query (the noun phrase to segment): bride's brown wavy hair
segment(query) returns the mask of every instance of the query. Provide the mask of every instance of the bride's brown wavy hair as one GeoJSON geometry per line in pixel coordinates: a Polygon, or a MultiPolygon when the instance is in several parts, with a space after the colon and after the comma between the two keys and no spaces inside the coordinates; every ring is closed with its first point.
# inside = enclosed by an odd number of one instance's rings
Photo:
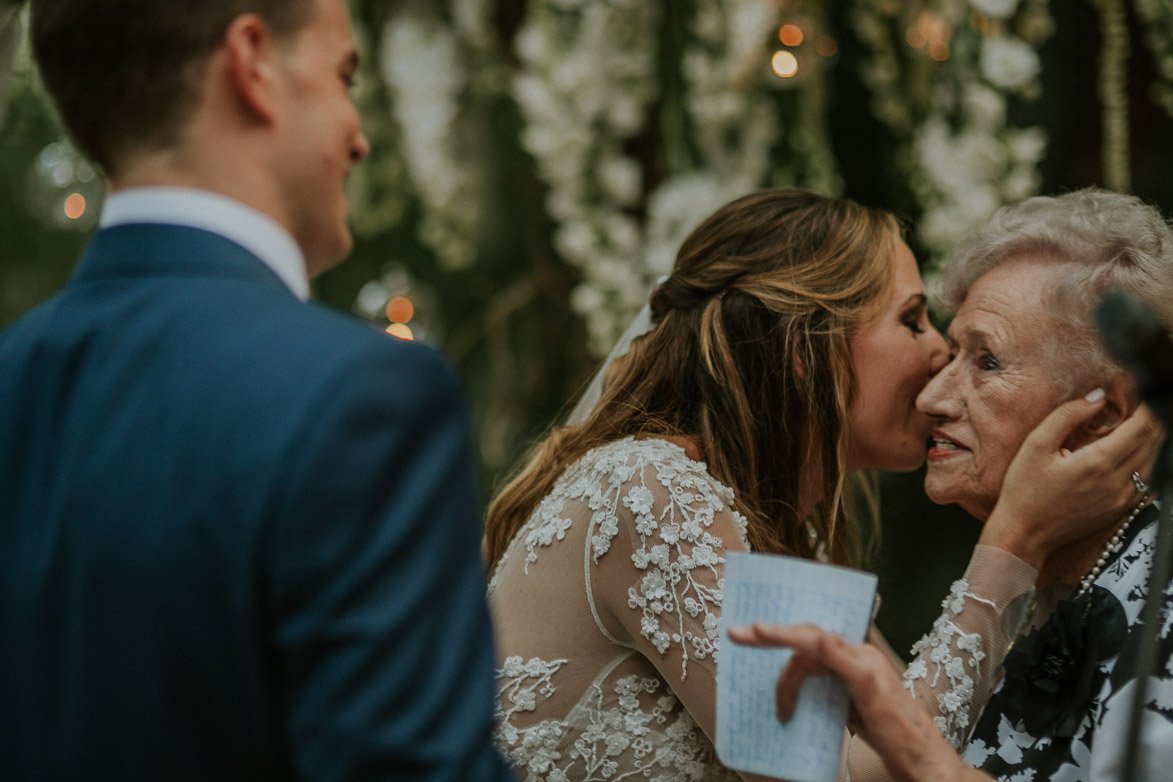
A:
{"type": "Polygon", "coordinates": [[[590,449],[622,437],[687,436],[695,439],[713,476],[735,490],[735,506],[748,519],[748,539],[753,550],[815,558],[821,545],[833,563],[857,564],[862,531],[847,496],[848,412],[856,390],[848,342],[861,322],[881,309],[892,288],[892,259],[901,231],[893,216],[849,201],[789,188],[758,191],[720,208],[691,234],[680,248],[672,274],[652,294],[650,304],[654,327],[608,368],[600,399],[583,423],[558,427],[534,447],[521,468],[490,505],[486,525],[486,557],[490,569],[565,469],[590,449]],[[798,517],[801,466],[812,469],[821,483],[821,503],[810,519],[798,517]]]}

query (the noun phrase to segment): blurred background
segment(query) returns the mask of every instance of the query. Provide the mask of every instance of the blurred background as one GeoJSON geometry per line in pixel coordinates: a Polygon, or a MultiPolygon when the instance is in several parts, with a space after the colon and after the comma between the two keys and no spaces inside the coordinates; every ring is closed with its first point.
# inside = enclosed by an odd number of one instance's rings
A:
{"type": "MultiPolygon", "coordinates": [[[[705,215],[738,195],[762,186],[797,185],[891,210],[903,220],[928,283],[952,246],[1001,205],[1032,195],[1097,185],[1135,193],[1173,214],[1173,0],[417,0],[351,0],[364,66],[355,92],[374,151],[349,182],[356,247],[351,259],[314,282],[316,298],[397,336],[425,341],[447,354],[463,378],[474,422],[481,494],[485,502],[524,452],[566,409],[674,257],[679,242],[705,215]]],[[[29,61],[21,2],[0,3],[0,328],[53,294],[67,279],[101,210],[105,183],[62,134],[29,61]]],[[[870,566],[881,574],[881,627],[902,654],[932,621],[951,581],[960,575],[979,530],[963,512],[927,503],[917,474],[880,476],[885,533],[870,566]]]]}

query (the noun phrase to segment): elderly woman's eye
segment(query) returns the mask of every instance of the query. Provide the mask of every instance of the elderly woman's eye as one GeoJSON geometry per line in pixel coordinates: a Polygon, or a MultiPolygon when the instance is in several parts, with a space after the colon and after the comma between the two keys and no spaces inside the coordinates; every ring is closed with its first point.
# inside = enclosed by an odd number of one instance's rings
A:
{"type": "Polygon", "coordinates": [[[978,358],[978,363],[981,369],[987,371],[991,371],[999,369],[999,364],[997,359],[991,353],[982,353],[978,358]]]}

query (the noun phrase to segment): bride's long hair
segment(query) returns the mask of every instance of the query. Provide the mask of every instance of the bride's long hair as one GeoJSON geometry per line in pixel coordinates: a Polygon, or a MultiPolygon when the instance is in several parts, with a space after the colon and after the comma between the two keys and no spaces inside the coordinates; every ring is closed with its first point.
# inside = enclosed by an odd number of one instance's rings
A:
{"type": "Polygon", "coordinates": [[[490,569],[565,469],[590,449],[622,437],[683,436],[694,438],[712,475],[735,491],[737,509],[748,519],[748,539],[753,550],[815,557],[820,545],[833,563],[857,564],[862,533],[847,498],[848,412],[856,390],[849,343],[860,322],[878,311],[891,293],[893,255],[901,232],[893,216],[846,200],[826,198],[800,189],[772,189],[749,194],[721,208],[693,232],[680,248],[672,275],[653,292],[650,302],[654,327],[609,367],[599,400],[582,424],[558,427],[533,448],[523,465],[490,505],[486,526],[486,557],[490,569]],[[813,469],[823,498],[812,518],[799,518],[800,473],[813,469]]]}

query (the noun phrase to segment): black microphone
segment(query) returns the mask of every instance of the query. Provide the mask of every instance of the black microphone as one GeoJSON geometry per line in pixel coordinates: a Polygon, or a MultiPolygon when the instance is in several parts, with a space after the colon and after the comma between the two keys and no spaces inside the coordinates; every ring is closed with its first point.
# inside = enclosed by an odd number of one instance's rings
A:
{"type": "Polygon", "coordinates": [[[1096,309],[1095,320],[1107,349],[1134,377],[1140,398],[1151,406],[1167,427],[1171,425],[1170,415],[1173,411],[1173,342],[1161,321],[1148,307],[1129,294],[1113,291],[1103,297],[1096,309]]]}

